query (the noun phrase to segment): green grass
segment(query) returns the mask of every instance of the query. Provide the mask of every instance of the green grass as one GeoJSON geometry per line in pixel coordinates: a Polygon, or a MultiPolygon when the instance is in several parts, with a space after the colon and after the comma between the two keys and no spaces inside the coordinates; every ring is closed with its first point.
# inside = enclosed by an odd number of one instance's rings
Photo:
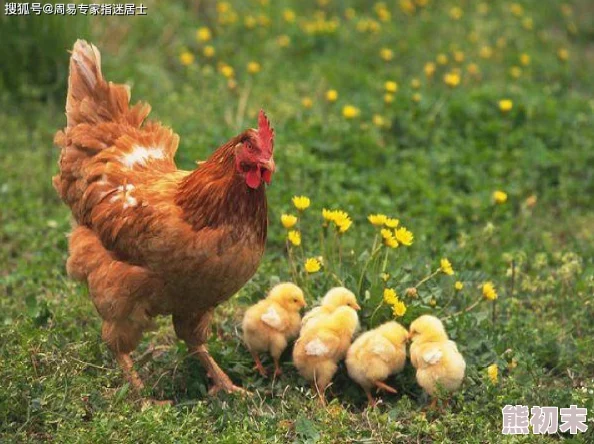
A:
{"type": "MultiPolygon", "coordinates": [[[[255,393],[251,398],[205,396],[208,382],[200,366],[175,337],[168,318],[160,320],[158,330],[146,334],[136,357],[153,348],[153,358],[139,368],[150,396],[175,400],[175,406],[141,408],[100,337],[100,322],[84,288],[65,275],[69,213],[50,187],[58,153],[52,146],[53,133],[65,124],[62,103],[56,103],[55,88],[64,82],[54,75],[31,77],[37,61],[21,54],[48,54],[42,66],[66,62],[64,50],[74,35],[27,38],[19,49],[19,66],[10,70],[14,88],[0,91],[0,338],[0,440],[76,442],[166,442],[195,440],[201,442],[501,442],[501,408],[506,404],[568,406],[572,404],[589,408],[589,432],[573,438],[573,443],[592,440],[594,375],[594,261],[594,164],[592,7],[587,0],[567,1],[569,9],[554,2],[523,0],[519,18],[507,2],[489,2],[486,13],[479,2],[432,1],[408,15],[394,2],[386,2],[391,21],[382,22],[366,1],[294,2],[281,1],[230,2],[240,20],[220,26],[215,2],[148,2],[148,17],[95,20],[78,24],[102,50],[105,77],[133,85],[133,99],[151,102],[154,117],[172,126],[182,136],[177,163],[186,169],[245,127],[253,126],[260,106],[268,112],[277,133],[275,157],[278,170],[269,189],[270,233],[266,255],[257,275],[237,296],[219,308],[209,345],[216,359],[234,380],[255,393]],[[496,304],[483,302],[473,311],[452,317],[446,325],[468,362],[466,383],[442,413],[423,413],[426,402],[410,367],[392,380],[400,394],[387,396],[377,410],[365,410],[365,397],[341,369],[333,384],[336,395],[327,410],[320,407],[285,355],[285,375],[275,382],[259,379],[238,332],[243,307],[259,299],[274,281],[290,278],[280,214],[291,211],[291,196],[307,194],[313,202],[301,221],[305,257],[322,254],[317,239],[322,207],[348,210],[355,223],[342,238],[345,261],[339,275],[353,288],[373,241],[374,229],[366,220],[368,213],[382,212],[397,217],[416,235],[412,246],[392,253],[389,285],[397,289],[410,309],[401,321],[407,326],[421,311],[447,316],[462,310],[480,296],[480,283],[492,280],[500,293],[496,304]],[[439,276],[420,288],[417,300],[405,297],[405,290],[438,266],[440,257],[449,257],[456,271],[455,277],[439,276]],[[194,34],[199,26],[211,27],[216,57],[206,60],[194,34]],[[428,80],[423,67],[442,53],[450,59],[428,80]],[[219,61],[234,67],[236,86],[232,89],[217,67],[219,61]],[[449,89],[442,80],[444,73],[460,68],[461,85],[449,89]],[[390,104],[384,102],[384,81],[398,81],[399,88],[390,104]],[[495,362],[499,367],[499,384],[490,383],[485,369],[495,362]],[[357,106],[361,115],[349,121],[341,114],[344,105],[357,106]],[[495,206],[491,196],[496,189],[509,193],[507,203],[495,206]],[[283,9],[291,7],[298,15],[295,24],[283,22],[283,9]],[[187,50],[196,56],[190,67],[181,65],[179,55],[187,50]],[[253,76],[245,70],[249,61],[259,61],[263,70],[253,76]],[[502,114],[497,101],[511,98],[514,109],[502,114]],[[339,91],[335,104],[325,100],[327,89],[339,91]],[[381,60],[380,49],[393,49],[392,61],[381,60]],[[454,21],[451,8],[459,3],[464,15],[454,21]],[[33,81],[42,93],[21,94],[33,81]],[[484,45],[494,50],[489,60],[479,56],[484,45]],[[465,290],[454,294],[454,280],[464,281],[465,290]],[[290,37],[289,47],[278,46],[281,34],[290,37]],[[528,67],[519,62],[524,52],[532,58],[528,67]],[[348,5],[356,9],[356,18],[346,19],[348,5]],[[379,32],[357,30],[374,22],[379,32]],[[464,52],[464,62],[454,61],[454,50],[464,52]],[[387,124],[377,127],[372,116],[380,115],[387,124]],[[515,65],[523,70],[517,79],[509,73],[515,65]],[[479,75],[468,73],[470,63],[478,64],[479,75]],[[559,50],[568,50],[569,60],[561,60],[559,50]],[[302,105],[306,96],[314,102],[310,109],[302,105]],[[410,83],[415,77],[422,84],[417,91],[410,83]]],[[[382,296],[376,273],[364,281],[362,322],[365,328],[382,296]]],[[[300,275],[311,303],[334,283],[327,271],[311,276],[300,275]]],[[[549,442],[566,436],[518,437],[504,442],[549,442]]],[[[383,306],[373,324],[391,317],[383,306]]],[[[1,53],[0,65],[7,66],[11,54],[1,53]]],[[[14,33],[3,27],[0,36],[14,39],[14,33]]],[[[63,76],[65,64],[55,72],[63,76]]]]}

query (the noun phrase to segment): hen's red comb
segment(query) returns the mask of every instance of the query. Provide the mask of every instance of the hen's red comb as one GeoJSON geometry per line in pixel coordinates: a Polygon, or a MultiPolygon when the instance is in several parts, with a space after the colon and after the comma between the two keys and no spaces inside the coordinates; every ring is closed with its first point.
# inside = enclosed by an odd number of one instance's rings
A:
{"type": "Polygon", "coordinates": [[[272,156],[274,139],[274,130],[270,127],[270,122],[267,117],[263,110],[260,110],[258,118],[258,135],[260,142],[260,147],[268,156],[272,156]]]}

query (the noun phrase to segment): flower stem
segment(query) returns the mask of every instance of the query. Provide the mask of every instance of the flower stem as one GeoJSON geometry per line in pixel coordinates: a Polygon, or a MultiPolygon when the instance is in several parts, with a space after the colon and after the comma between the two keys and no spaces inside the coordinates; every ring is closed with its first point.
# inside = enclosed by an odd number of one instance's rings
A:
{"type": "Polygon", "coordinates": [[[469,306],[464,309],[450,315],[446,317],[442,318],[442,320],[446,320],[451,318],[456,317],[462,314],[469,312],[475,308],[479,305],[483,298],[482,294],[478,299],[478,300],[473,303],[469,306]]]}
{"type": "Polygon", "coordinates": [[[433,272],[427,276],[417,283],[414,287],[416,289],[423,284],[438,274],[441,270],[439,267],[438,269],[433,272]]]}

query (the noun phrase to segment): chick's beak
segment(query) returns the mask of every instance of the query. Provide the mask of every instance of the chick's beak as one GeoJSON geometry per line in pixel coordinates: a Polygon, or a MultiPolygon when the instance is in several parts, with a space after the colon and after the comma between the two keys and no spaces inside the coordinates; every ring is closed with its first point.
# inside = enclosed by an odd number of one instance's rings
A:
{"type": "Polygon", "coordinates": [[[355,303],[353,307],[356,311],[357,311],[361,310],[361,306],[359,304],[355,303]]]}

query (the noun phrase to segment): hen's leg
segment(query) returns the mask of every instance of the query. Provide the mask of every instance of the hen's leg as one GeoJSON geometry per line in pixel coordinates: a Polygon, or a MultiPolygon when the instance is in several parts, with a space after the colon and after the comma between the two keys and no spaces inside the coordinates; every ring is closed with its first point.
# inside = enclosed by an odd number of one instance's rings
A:
{"type": "Polygon", "coordinates": [[[130,384],[137,392],[141,392],[144,388],[144,384],[136,371],[133,367],[133,361],[129,354],[125,353],[116,353],[116,359],[122,370],[126,379],[130,384]]]}
{"type": "Polygon", "coordinates": [[[205,345],[208,337],[210,324],[213,314],[213,308],[207,311],[191,314],[193,315],[173,315],[173,321],[175,330],[178,337],[185,341],[191,354],[196,355],[201,362],[205,369],[208,377],[214,382],[208,393],[213,395],[222,390],[229,392],[246,392],[242,388],[235,386],[231,380],[219,366],[209,353],[205,345]]]}
{"type": "Polygon", "coordinates": [[[118,363],[122,370],[126,379],[134,389],[138,392],[142,391],[144,384],[134,368],[132,359],[129,353],[136,348],[142,336],[142,328],[136,324],[129,322],[121,323],[104,321],[102,327],[102,337],[110,349],[114,354],[118,363]]]}

